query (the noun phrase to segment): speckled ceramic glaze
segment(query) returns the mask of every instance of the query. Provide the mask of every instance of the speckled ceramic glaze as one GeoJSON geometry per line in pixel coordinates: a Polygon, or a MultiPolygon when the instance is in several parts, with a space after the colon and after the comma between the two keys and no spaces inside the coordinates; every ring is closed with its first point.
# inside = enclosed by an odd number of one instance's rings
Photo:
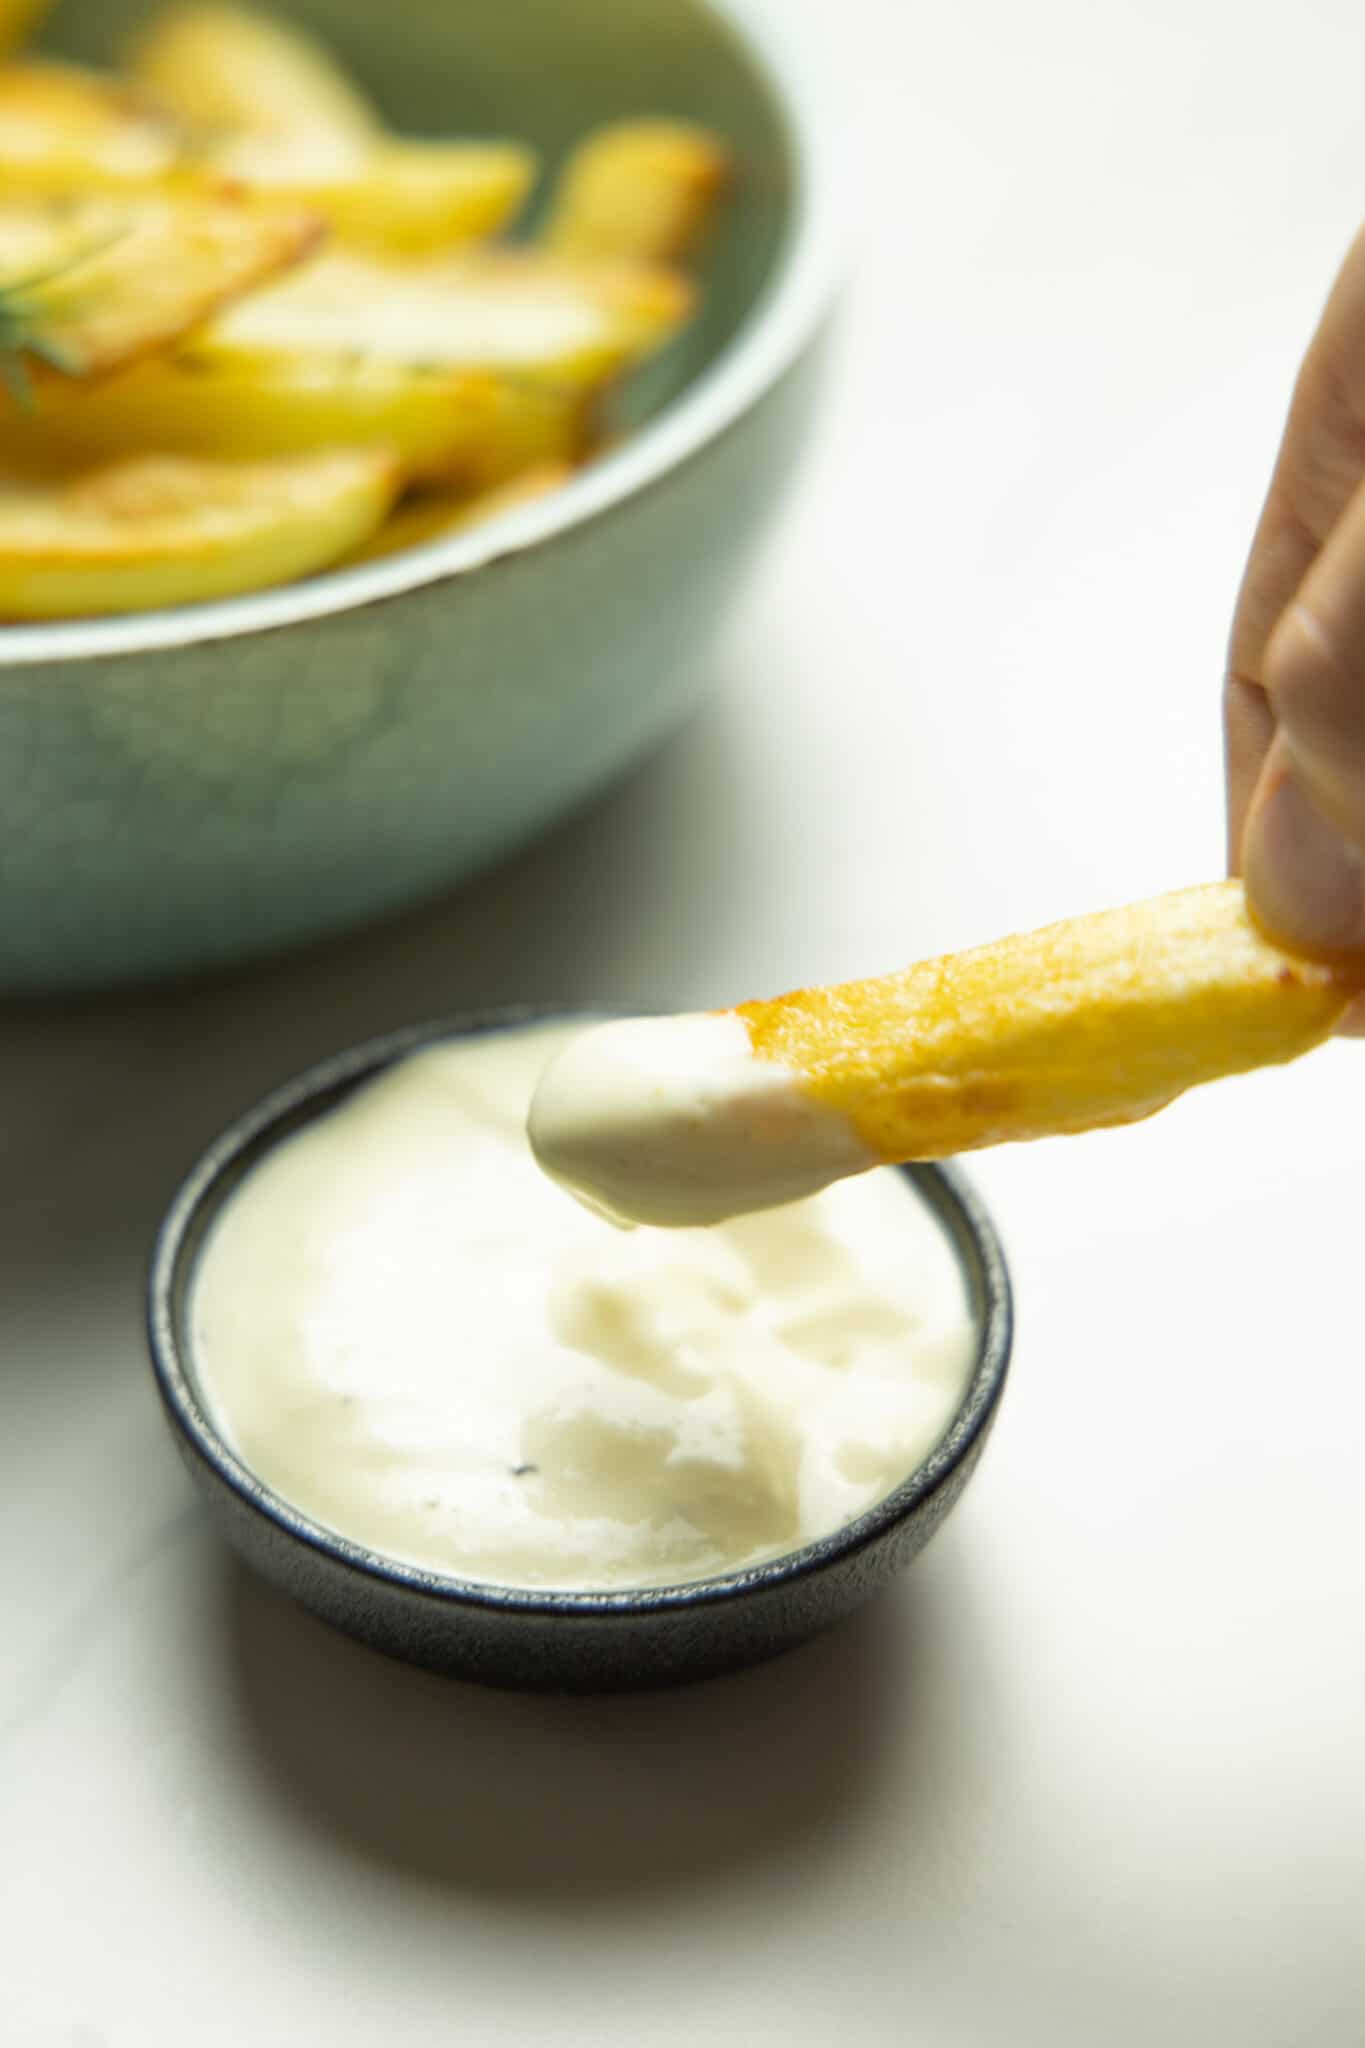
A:
{"type": "MultiPolygon", "coordinates": [[[[640,433],[561,492],[468,535],[260,596],[124,620],[0,629],[0,989],[39,991],[154,977],[284,946],[374,916],[468,875],[589,795],[683,719],[707,671],[698,656],[738,582],[793,459],[812,395],[815,347],[836,283],[833,189],[820,90],[809,85],[778,7],[768,27],[758,0],[292,0],[283,10],[323,30],[396,124],[412,132],[503,131],[535,139],[551,167],[585,127],[629,111],[669,111],[715,125],[736,147],[741,183],[708,260],[703,315],[629,395],[640,433]]],[[[60,0],[45,40],[54,49],[107,62],[145,9],[144,0],[60,0]]]]}
{"type": "Polygon", "coordinates": [[[777,1655],[844,1617],[907,1565],[946,1518],[976,1465],[1003,1391],[1011,1344],[1012,1316],[1008,1278],[999,1242],[980,1202],[956,1170],[927,1165],[904,1169],[936,1216],[961,1263],[977,1335],[975,1365],[961,1406],[942,1444],[892,1494],[837,1533],[746,1571],[677,1587],[605,1594],[524,1592],[459,1580],[387,1559],[310,1521],[257,1480],[225,1444],[198,1393],[187,1311],[196,1259],[220,1207],[261,1155],[402,1056],[453,1036],[548,1020],[553,1013],[518,1010],[415,1028],[346,1052],[278,1091],[229,1130],[191,1172],[169,1211],[153,1257],[149,1293],[149,1336],[158,1387],[179,1449],[225,1539],[260,1573],[321,1618],[381,1651],[443,1673],[503,1686],[548,1691],[632,1690],[704,1678],[777,1655]]]}

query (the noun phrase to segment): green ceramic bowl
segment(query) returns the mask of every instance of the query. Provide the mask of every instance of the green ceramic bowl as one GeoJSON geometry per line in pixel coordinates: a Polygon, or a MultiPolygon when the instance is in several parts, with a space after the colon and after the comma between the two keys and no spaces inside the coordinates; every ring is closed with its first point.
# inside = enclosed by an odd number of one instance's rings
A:
{"type": "MultiPolygon", "coordinates": [[[[703,648],[743,573],[798,447],[813,395],[816,346],[837,285],[838,217],[823,84],[803,58],[778,0],[770,17],[755,0],[294,0],[285,11],[324,33],[398,127],[414,132],[510,132],[538,142],[551,168],[586,127],[633,111],[669,112],[711,124],[732,142],[741,168],[739,190],[708,260],[703,316],[630,394],[640,431],[561,492],[466,535],[262,595],[124,619],[0,630],[0,987],[14,992],[71,989],[202,969],[341,929],[428,895],[485,865],[597,790],[682,720],[704,681],[703,648]]],[[[114,59],[145,0],[60,0],[45,39],[52,49],[98,61],[114,59]]]]}

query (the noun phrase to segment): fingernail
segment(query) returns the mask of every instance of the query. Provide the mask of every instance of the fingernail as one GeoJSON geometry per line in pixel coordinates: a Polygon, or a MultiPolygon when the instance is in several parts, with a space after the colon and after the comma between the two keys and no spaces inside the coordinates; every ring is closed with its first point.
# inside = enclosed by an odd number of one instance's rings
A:
{"type": "Polygon", "coordinates": [[[1277,939],[1308,954],[1337,955],[1365,949],[1365,862],[1311,803],[1291,763],[1271,757],[1252,802],[1242,850],[1242,866],[1249,902],[1259,922],[1277,939]]]}

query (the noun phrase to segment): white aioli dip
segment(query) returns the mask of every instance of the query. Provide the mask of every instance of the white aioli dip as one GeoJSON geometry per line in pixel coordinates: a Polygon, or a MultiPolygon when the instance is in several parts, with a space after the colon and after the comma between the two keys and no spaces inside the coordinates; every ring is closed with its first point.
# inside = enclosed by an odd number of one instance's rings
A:
{"type": "Polygon", "coordinates": [[[794,1201],[878,1163],[846,1117],[821,1103],[794,1072],[755,1055],[742,1017],[718,1012],[610,1020],[574,1034],[538,1081],[528,1115],[529,1142],[541,1167],[583,1202],[615,1221],[677,1227],[711,1224],[794,1201]]]}
{"type": "Polygon", "coordinates": [[[191,1305],[194,1360],[202,1395],[231,1446],[264,1483],[316,1521],[392,1557],[467,1578],[535,1588],[616,1589],[702,1578],[782,1553],[844,1524],[898,1484],[940,1440],[963,1396],[975,1348],[958,1262],[937,1223],[896,1171],[874,1172],[792,1205],[703,1230],[619,1232],[540,1173],[524,1138],[526,1112],[539,1073],[579,1027],[551,1025],[462,1040],[411,1057],[263,1158],[225,1205],[200,1256],[191,1305]]]}

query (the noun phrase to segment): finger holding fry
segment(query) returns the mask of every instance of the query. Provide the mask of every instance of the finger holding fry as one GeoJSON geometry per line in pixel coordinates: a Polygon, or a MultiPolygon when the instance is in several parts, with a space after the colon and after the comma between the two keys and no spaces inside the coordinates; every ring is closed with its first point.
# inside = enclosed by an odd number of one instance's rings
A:
{"type": "Polygon", "coordinates": [[[1296,949],[1319,957],[1365,952],[1365,620],[1365,477],[1272,633],[1264,654],[1263,675],[1276,728],[1248,808],[1240,858],[1247,885],[1262,921],[1296,949]]]}

